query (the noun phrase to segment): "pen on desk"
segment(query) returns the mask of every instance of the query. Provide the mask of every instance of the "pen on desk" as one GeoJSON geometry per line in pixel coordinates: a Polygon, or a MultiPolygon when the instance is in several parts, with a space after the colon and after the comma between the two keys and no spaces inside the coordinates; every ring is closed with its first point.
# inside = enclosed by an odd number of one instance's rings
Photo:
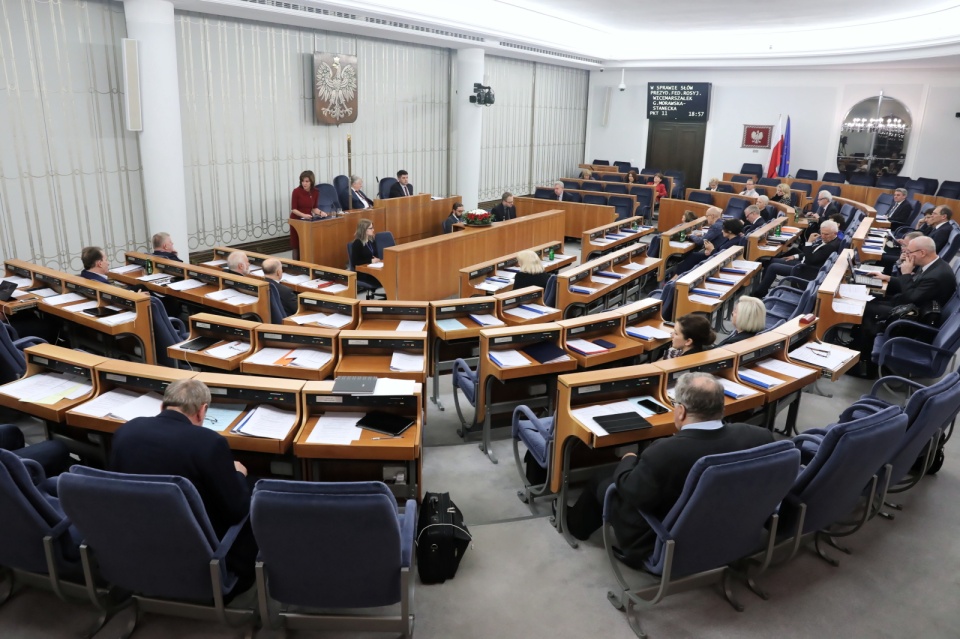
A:
{"type": "Polygon", "coordinates": [[[382,437],[376,437],[372,438],[372,441],[387,440],[393,439],[400,438],[400,436],[386,436],[382,437]]]}

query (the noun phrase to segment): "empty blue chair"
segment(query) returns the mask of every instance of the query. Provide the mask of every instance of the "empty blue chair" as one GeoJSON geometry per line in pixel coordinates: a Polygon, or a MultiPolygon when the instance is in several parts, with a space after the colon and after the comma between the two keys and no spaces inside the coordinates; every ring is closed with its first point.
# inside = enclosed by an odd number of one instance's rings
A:
{"type": "Polygon", "coordinates": [[[621,174],[605,173],[600,176],[601,181],[616,182],[623,182],[625,177],[621,174]]]}
{"type": "Polygon", "coordinates": [[[617,214],[619,220],[627,219],[633,216],[634,207],[634,203],[632,199],[625,196],[617,195],[610,195],[608,199],[608,205],[613,206],[617,214]]]}
{"type": "Polygon", "coordinates": [[[866,186],[873,187],[875,181],[874,176],[868,173],[850,173],[849,183],[853,185],[866,186]]]}
{"type": "Polygon", "coordinates": [[[383,260],[384,251],[385,249],[396,245],[392,232],[388,231],[384,231],[375,233],[375,243],[377,250],[377,257],[383,260]]]}
{"type": "Polygon", "coordinates": [[[758,163],[744,163],[741,168],[740,173],[752,175],[758,178],[765,173],[762,165],[758,163]]]}
{"type": "Polygon", "coordinates": [[[871,357],[872,361],[891,373],[902,377],[930,379],[937,378],[944,374],[948,365],[960,347],[960,313],[943,318],[943,323],[939,328],[905,320],[891,322],[882,334],[875,336],[871,357]]]}
{"type": "Polygon", "coordinates": [[[404,637],[411,636],[413,623],[412,604],[413,586],[410,571],[412,565],[417,517],[416,500],[407,500],[402,514],[398,510],[396,499],[387,486],[381,482],[332,483],[271,480],[257,481],[252,497],[250,518],[259,549],[257,568],[258,595],[261,619],[272,628],[322,630],[362,630],[400,633],[404,637]],[[397,614],[358,615],[356,609],[391,606],[399,603],[397,614]],[[272,613],[271,600],[285,605],[324,610],[316,613],[282,610],[272,613]],[[353,608],[349,615],[331,611],[353,608]]]}
{"type": "Polygon", "coordinates": [[[603,191],[604,185],[602,182],[596,181],[591,181],[583,180],[579,188],[583,191],[603,191]]]}
{"type": "Polygon", "coordinates": [[[350,182],[348,177],[344,175],[337,175],[333,181],[333,186],[338,196],[340,205],[343,210],[348,210],[352,208],[351,203],[350,182]]]}
{"type": "Polygon", "coordinates": [[[888,193],[881,193],[877,198],[874,207],[878,215],[886,215],[894,202],[892,194],[888,193]]]}
{"type": "Polygon", "coordinates": [[[543,297],[544,305],[550,307],[554,307],[556,300],[557,278],[557,274],[552,274],[548,279],[544,288],[543,297]]]}
{"type": "Polygon", "coordinates": [[[920,194],[921,195],[926,194],[926,183],[920,180],[914,179],[909,179],[904,186],[908,191],[911,198],[916,194],[920,194]]]}
{"type": "Polygon", "coordinates": [[[608,160],[600,160],[596,159],[591,163],[594,165],[610,166],[610,161],[608,160]]]}
{"type": "Polygon", "coordinates": [[[758,185],[776,187],[782,182],[782,178],[765,177],[761,177],[758,181],[758,185]]]}
{"type": "Polygon", "coordinates": [[[26,372],[26,362],[23,352],[25,348],[38,344],[47,342],[39,337],[29,337],[19,338],[15,329],[5,322],[0,322],[0,384],[4,384],[17,379],[26,372]]]}
{"type": "Polygon", "coordinates": [[[319,193],[318,198],[318,208],[323,211],[328,212],[342,210],[342,206],[335,187],[331,184],[326,183],[322,183],[317,185],[319,193]]]}
{"type": "Polygon", "coordinates": [[[703,203],[711,205],[713,204],[713,193],[708,191],[693,191],[690,193],[689,200],[691,201],[703,203]]]}
{"type": "Polygon", "coordinates": [[[552,187],[536,187],[534,195],[535,198],[544,199],[551,199],[554,194],[552,187]]]}
{"type": "Polygon", "coordinates": [[[738,183],[746,183],[752,176],[746,175],[738,175],[731,176],[731,182],[738,183]]]}
{"type": "Polygon", "coordinates": [[[845,181],[843,174],[836,172],[828,172],[823,175],[822,181],[826,182],[830,182],[839,184],[843,184],[845,181]]]}
{"type": "Polygon", "coordinates": [[[817,181],[818,179],[818,173],[816,170],[798,169],[796,173],[796,177],[797,179],[817,181]]]}
{"type": "Polygon", "coordinates": [[[630,162],[622,161],[614,161],[613,165],[617,167],[618,171],[621,173],[627,173],[631,170],[631,166],[630,162]]]}
{"type": "Polygon", "coordinates": [[[804,192],[808,196],[810,196],[812,188],[811,184],[803,182],[792,182],[791,185],[791,190],[799,190],[804,192]]]}
{"type": "Polygon", "coordinates": [[[730,217],[741,220],[744,219],[744,211],[746,207],[750,205],[749,201],[743,198],[734,197],[729,199],[726,207],[722,213],[723,217],[730,217]]]}
{"type": "Polygon", "coordinates": [[[569,179],[560,179],[561,183],[564,185],[564,189],[573,190],[581,190],[581,184],[579,180],[569,179]]]}
{"type": "Polygon", "coordinates": [[[564,194],[565,199],[574,202],[581,202],[582,200],[580,193],[565,191],[564,194]]]}
{"type": "MultiPolygon", "coordinates": [[[[635,609],[656,604],[673,590],[687,589],[696,584],[721,581],[726,599],[739,611],[743,608],[734,599],[728,584],[730,564],[762,552],[764,557],[761,570],[769,564],[777,531],[777,508],[797,477],[800,466],[800,454],[789,441],[780,441],[742,451],[703,457],[690,469],[680,498],[662,521],[641,511],[657,538],[655,549],[643,563],[643,570],[659,577],[659,583],[635,590],[624,577],[614,546],[611,517],[615,509],[616,484],[611,485],[605,496],[603,514],[604,522],[603,535],[608,557],[619,586],[618,590],[608,592],[607,598],[614,607],[625,612],[632,629],[640,637],[645,637],[635,609]]],[[[747,582],[756,593],[761,594],[751,579],[747,582]]]]}
{"type": "Polygon", "coordinates": [[[937,192],[937,197],[940,197],[954,199],[960,199],[960,182],[956,181],[943,181],[941,184],[937,192]]]}
{"type": "Polygon", "coordinates": [[[927,195],[934,195],[937,193],[940,183],[938,179],[932,178],[919,177],[918,181],[922,182],[925,185],[924,192],[927,195]]]}
{"type": "Polygon", "coordinates": [[[662,172],[658,169],[645,167],[639,171],[639,174],[644,175],[655,175],[662,172]]]}
{"type": "Polygon", "coordinates": [[[538,417],[525,404],[515,407],[512,418],[512,431],[514,458],[519,473],[524,485],[523,489],[516,492],[522,502],[530,503],[537,498],[549,493],[550,477],[550,460],[553,452],[555,416],[538,417]],[[544,483],[532,484],[529,480],[524,466],[525,460],[521,455],[519,445],[522,441],[528,453],[528,458],[537,464],[544,474],[544,483]]]}
{"type": "Polygon", "coordinates": [[[882,175],[877,178],[875,186],[882,189],[893,189],[897,188],[897,181],[895,177],[887,175],[882,175]]]}
{"type": "Polygon", "coordinates": [[[627,194],[627,185],[624,183],[613,182],[609,182],[605,184],[604,190],[606,193],[621,194],[627,194]]]}
{"type": "Polygon", "coordinates": [[[592,204],[607,205],[607,196],[599,193],[594,193],[584,193],[583,198],[583,203],[588,204],[592,204]]]}
{"type": "Polygon", "coordinates": [[[180,615],[232,625],[251,624],[256,620],[254,610],[227,609],[224,602],[235,594],[240,582],[223,561],[247,519],[230,528],[221,540],[217,538],[196,487],[183,477],[148,475],[131,475],[75,466],[59,478],[59,495],[63,509],[82,535],[81,556],[87,587],[93,589],[98,576],[114,587],[131,593],[137,611],[180,615]]]}
{"type": "Polygon", "coordinates": [[[473,371],[463,359],[457,357],[452,370],[452,379],[454,403],[462,428],[461,434],[475,430],[478,424],[476,407],[479,393],[479,365],[477,371],[473,371]],[[469,423],[465,418],[464,412],[459,399],[458,390],[463,393],[466,400],[474,409],[474,414],[469,423]]]}
{"type": "Polygon", "coordinates": [[[718,184],[716,191],[726,193],[733,193],[734,191],[733,187],[728,184],[718,184]]]}
{"type": "Polygon", "coordinates": [[[390,196],[390,190],[394,184],[398,183],[397,179],[393,177],[386,177],[381,179],[379,183],[378,196],[379,199],[388,199],[390,196]]]}
{"type": "MultiPolygon", "coordinates": [[[[181,342],[187,339],[189,332],[179,318],[170,318],[161,300],[151,294],[150,301],[150,309],[155,351],[155,359],[158,365],[178,368],[178,361],[168,356],[167,351],[168,347],[181,342]]],[[[271,306],[273,301],[271,294],[271,306]]]]}

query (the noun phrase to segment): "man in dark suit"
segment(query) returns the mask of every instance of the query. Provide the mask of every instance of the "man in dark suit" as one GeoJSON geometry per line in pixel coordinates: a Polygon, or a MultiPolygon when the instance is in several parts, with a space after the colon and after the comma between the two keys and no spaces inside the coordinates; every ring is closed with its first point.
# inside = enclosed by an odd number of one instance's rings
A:
{"type": "Polygon", "coordinates": [[[807,236],[814,233],[819,233],[819,228],[821,221],[828,219],[833,215],[839,213],[835,203],[832,202],[833,196],[829,191],[822,190],[818,193],[817,202],[817,208],[805,215],[808,221],[807,236]]]}
{"type": "Polygon", "coordinates": [[[491,213],[493,216],[495,222],[504,221],[516,218],[516,209],[514,205],[514,197],[512,193],[508,192],[503,192],[500,203],[493,207],[491,213]]]}
{"type": "Polygon", "coordinates": [[[373,201],[362,192],[363,180],[358,176],[355,175],[350,177],[350,193],[351,209],[368,209],[373,208],[373,201]]]}
{"type": "Polygon", "coordinates": [[[795,276],[810,280],[815,278],[819,270],[830,256],[840,250],[839,229],[836,222],[829,220],[823,222],[820,226],[820,233],[810,235],[805,245],[795,254],[773,259],[767,266],[762,280],[752,295],[762,299],[778,277],[794,274],[794,268],[800,266],[795,276]]]}
{"type": "Polygon", "coordinates": [[[752,232],[760,228],[765,222],[761,215],[759,207],[755,205],[751,205],[744,209],[744,215],[745,223],[742,231],[743,235],[748,235],[752,232]]]}
{"type": "Polygon", "coordinates": [[[574,201],[574,198],[568,194],[564,195],[564,184],[560,181],[555,181],[553,191],[553,196],[547,199],[562,201],[574,201]]]}
{"type": "Polygon", "coordinates": [[[924,218],[924,223],[919,230],[934,241],[938,255],[946,249],[953,227],[949,222],[952,218],[952,210],[944,204],[936,207],[927,213],[924,218]]]}
{"type": "Polygon", "coordinates": [[[721,232],[718,238],[710,241],[705,234],[702,246],[703,250],[688,252],[677,265],[668,269],[665,273],[665,280],[671,279],[685,273],[715,254],[734,245],[734,243],[741,235],[743,224],[739,219],[728,219],[717,222],[721,225],[721,232]]]}
{"type": "Polygon", "coordinates": [[[413,195],[413,185],[409,183],[409,178],[407,170],[401,170],[397,172],[397,183],[392,185],[388,197],[393,198],[413,195]]]}
{"type": "MultiPolygon", "coordinates": [[[[184,477],[194,485],[200,496],[215,533],[221,538],[229,528],[242,520],[249,513],[250,495],[246,468],[234,459],[226,439],[218,433],[202,426],[212,397],[209,390],[200,380],[184,379],[169,384],[164,395],[161,413],[154,417],[138,417],[121,426],[113,436],[109,466],[112,471],[130,474],[174,475],[184,477]]],[[[227,566],[246,583],[252,583],[256,546],[247,523],[227,557],[227,566]]]]}
{"type": "Polygon", "coordinates": [[[914,206],[912,202],[907,201],[908,191],[903,188],[896,188],[892,197],[894,201],[887,213],[887,218],[891,226],[891,230],[894,230],[909,223],[914,210],[914,206]]]}
{"type": "Polygon", "coordinates": [[[235,250],[230,253],[227,257],[227,265],[228,271],[234,274],[246,277],[249,275],[250,268],[249,261],[246,255],[243,251],[235,250]]]}
{"type": "Polygon", "coordinates": [[[938,257],[933,237],[922,236],[911,239],[903,251],[899,276],[880,274],[876,277],[889,283],[884,297],[866,303],[861,326],[853,335],[853,343],[851,347],[861,351],[861,361],[849,374],[860,377],[875,378],[877,374],[877,366],[870,360],[875,336],[882,332],[893,309],[902,305],[913,304],[921,311],[935,301],[943,306],[956,291],[956,279],[951,266],[938,257]]]}
{"type": "Polygon", "coordinates": [[[453,225],[463,221],[464,211],[464,206],[460,201],[454,204],[451,214],[446,218],[442,224],[443,232],[447,234],[451,233],[453,225]]]}
{"type": "Polygon", "coordinates": [[[152,255],[179,262],[183,262],[179,257],[169,233],[161,232],[153,235],[152,239],[153,249],[152,255]]]}
{"type": "Polygon", "coordinates": [[[295,292],[281,283],[283,274],[282,265],[280,261],[274,258],[263,260],[262,269],[265,278],[273,289],[277,290],[285,314],[288,316],[295,314],[298,309],[298,298],[295,292]]]}
{"type": "Polygon", "coordinates": [[[744,450],[772,442],[774,437],[769,430],[746,424],[723,424],[724,396],[723,387],[715,377],[706,373],[687,373],[680,377],[675,388],[674,421],[679,430],[675,435],[656,440],[638,455],[629,452],[623,457],[612,476],[599,476],[589,483],[574,506],[570,508],[565,522],[570,533],[579,539],[587,539],[601,525],[603,497],[610,483],[615,483],[618,491],[612,521],[618,544],[628,565],[638,567],[654,547],[655,536],[640,511],[661,519],[668,513],[682,493],[687,476],[693,465],[704,456],[744,450]]]}
{"type": "Polygon", "coordinates": [[[83,267],[79,277],[106,284],[110,283],[107,274],[109,270],[109,263],[102,248],[98,247],[84,247],[81,252],[81,260],[83,267]]]}
{"type": "Polygon", "coordinates": [[[706,242],[715,243],[722,238],[723,223],[722,216],[722,211],[719,207],[711,206],[706,210],[704,215],[707,220],[706,229],[695,231],[691,234],[691,239],[697,247],[703,247],[706,242]]]}

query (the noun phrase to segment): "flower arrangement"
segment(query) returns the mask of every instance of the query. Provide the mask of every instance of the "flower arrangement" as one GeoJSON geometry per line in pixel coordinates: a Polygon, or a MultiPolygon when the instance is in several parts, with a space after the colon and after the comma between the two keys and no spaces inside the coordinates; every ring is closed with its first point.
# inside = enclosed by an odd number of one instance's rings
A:
{"type": "Polygon", "coordinates": [[[492,216],[490,212],[480,209],[476,209],[467,212],[464,219],[466,224],[470,226],[484,226],[492,224],[492,216]]]}

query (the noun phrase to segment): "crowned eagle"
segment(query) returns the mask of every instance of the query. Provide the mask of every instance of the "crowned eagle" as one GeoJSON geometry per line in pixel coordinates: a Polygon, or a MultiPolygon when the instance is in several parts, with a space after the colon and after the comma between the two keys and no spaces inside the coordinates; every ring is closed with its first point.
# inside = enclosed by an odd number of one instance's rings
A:
{"type": "Polygon", "coordinates": [[[349,64],[341,66],[339,56],[335,56],[332,65],[325,62],[320,63],[316,72],[316,81],[317,97],[327,104],[322,109],[323,114],[336,120],[352,115],[353,110],[347,105],[354,98],[357,88],[357,76],[355,66],[349,64]]]}

